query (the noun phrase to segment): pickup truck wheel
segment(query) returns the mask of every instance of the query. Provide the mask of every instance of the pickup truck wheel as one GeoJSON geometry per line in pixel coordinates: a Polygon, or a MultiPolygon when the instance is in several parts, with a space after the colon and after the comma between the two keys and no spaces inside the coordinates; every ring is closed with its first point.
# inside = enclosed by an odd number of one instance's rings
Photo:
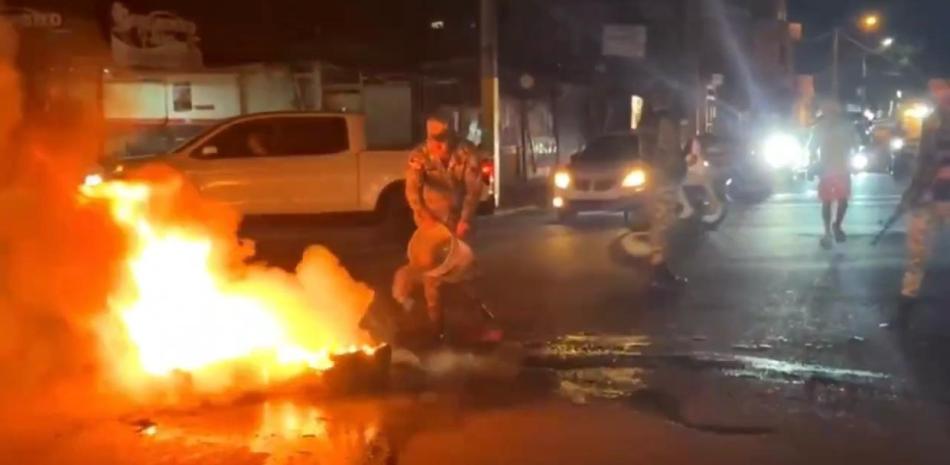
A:
{"type": "Polygon", "coordinates": [[[414,224],[412,212],[403,195],[389,195],[383,206],[382,213],[383,226],[387,236],[401,242],[406,242],[414,230],[414,224]]]}

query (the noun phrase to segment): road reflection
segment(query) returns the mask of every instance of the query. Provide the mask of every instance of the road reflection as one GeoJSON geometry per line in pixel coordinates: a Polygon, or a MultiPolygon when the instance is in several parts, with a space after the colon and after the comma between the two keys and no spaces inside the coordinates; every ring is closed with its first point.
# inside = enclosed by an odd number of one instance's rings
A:
{"type": "Polygon", "coordinates": [[[266,402],[260,407],[259,428],[249,442],[249,448],[253,453],[267,454],[266,464],[271,465],[310,461],[326,464],[394,463],[395,459],[394,453],[387,437],[380,432],[380,418],[372,415],[349,417],[343,419],[331,417],[320,407],[288,400],[277,402],[266,402]]]}

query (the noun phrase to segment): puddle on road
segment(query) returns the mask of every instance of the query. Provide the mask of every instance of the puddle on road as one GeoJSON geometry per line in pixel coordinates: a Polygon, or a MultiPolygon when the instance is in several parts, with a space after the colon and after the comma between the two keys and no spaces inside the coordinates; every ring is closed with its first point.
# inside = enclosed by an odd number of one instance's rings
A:
{"type": "Polygon", "coordinates": [[[649,369],[668,366],[700,370],[714,370],[727,375],[751,377],[765,381],[806,381],[817,378],[832,382],[873,384],[892,380],[889,375],[871,371],[839,368],[795,362],[758,356],[702,352],[670,353],[648,350],[654,346],[648,337],[639,335],[627,336],[569,335],[550,341],[531,344],[527,346],[525,365],[529,367],[563,370],[604,367],[620,368],[618,367],[649,369]]]}
{"type": "Polygon", "coordinates": [[[635,368],[590,368],[564,371],[558,372],[558,393],[576,404],[586,404],[591,398],[610,399],[617,399],[625,397],[638,390],[646,388],[645,374],[646,370],[635,368]]]}
{"type": "Polygon", "coordinates": [[[887,374],[870,371],[831,367],[744,354],[705,352],[667,353],[653,349],[655,344],[645,336],[589,335],[570,335],[551,341],[529,344],[525,359],[525,367],[553,372],[559,381],[559,394],[573,402],[583,404],[595,399],[628,401],[639,398],[631,406],[644,407],[653,412],[662,412],[661,417],[685,427],[724,434],[765,434],[770,429],[761,427],[732,427],[712,425],[696,425],[686,421],[668,393],[660,389],[662,383],[654,382],[658,372],[701,373],[733,379],[765,383],[764,392],[781,393],[783,401],[801,401],[818,410],[835,410],[838,414],[857,410],[860,403],[866,400],[893,401],[910,396],[905,385],[887,374]]]}

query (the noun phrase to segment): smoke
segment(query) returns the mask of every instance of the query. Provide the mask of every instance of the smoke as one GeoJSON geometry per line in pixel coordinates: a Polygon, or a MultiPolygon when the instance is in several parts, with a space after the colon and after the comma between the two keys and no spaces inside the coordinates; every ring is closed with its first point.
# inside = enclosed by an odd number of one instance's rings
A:
{"type": "Polygon", "coordinates": [[[122,181],[84,189],[86,201],[110,205],[127,236],[128,246],[122,273],[113,284],[106,312],[95,320],[105,367],[104,379],[139,402],[154,405],[188,406],[204,402],[224,402],[251,391],[271,389],[310,372],[309,367],[325,368],[329,353],[352,350],[372,344],[368,335],[359,328],[359,320],[374,297],[371,288],[352,279],[333,254],[321,245],[308,247],[294,273],[248,262],[253,253],[253,244],[238,239],[239,217],[234,211],[204,197],[176,171],[161,165],[152,165],[127,174],[122,181]]]}
{"type": "MultiPolygon", "coordinates": [[[[130,257],[141,250],[143,239],[117,218],[111,201],[79,195],[78,187],[99,158],[104,127],[94,105],[80,106],[53,83],[42,102],[32,102],[24,112],[23,78],[16,69],[17,35],[10,24],[0,20],[0,101],[5,103],[0,119],[0,369],[0,438],[5,428],[22,429],[33,423],[45,429],[51,416],[102,416],[123,412],[155,397],[141,395],[151,387],[137,358],[141,354],[120,317],[122,303],[134,305],[139,297],[129,269],[130,257]]],[[[352,278],[329,251],[318,246],[307,251],[295,273],[245,263],[253,255],[253,245],[238,240],[239,214],[204,198],[177,173],[157,165],[128,174],[130,182],[146,183],[156,193],[148,198],[146,220],[162,233],[183,234],[194,242],[212,244],[207,266],[226,298],[254,303],[278,313],[274,317],[295,346],[310,351],[370,343],[358,326],[358,320],[372,299],[372,290],[352,278]]],[[[258,376],[265,362],[253,359],[198,373],[186,373],[190,390],[200,393],[232,393],[246,386],[238,371],[247,367],[258,376]]],[[[175,339],[201,345],[201,328],[183,328],[193,322],[187,314],[203,310],[172,290],[168,302],[181,305],[176,309],[183,332],[191,331],[192,340],[186,341],[173,330],[167,331],[170,352],[175,351],[175,339]]],[[[169,260],[148,271],[167,288],[174,285],[176,276],[195,272],[194,262],[169,260]]],[[[207,328],[208,339],[226,338],[218,324],[207,328]]],[[[164,296],[150,309],[163,308],[164,296]]]]}

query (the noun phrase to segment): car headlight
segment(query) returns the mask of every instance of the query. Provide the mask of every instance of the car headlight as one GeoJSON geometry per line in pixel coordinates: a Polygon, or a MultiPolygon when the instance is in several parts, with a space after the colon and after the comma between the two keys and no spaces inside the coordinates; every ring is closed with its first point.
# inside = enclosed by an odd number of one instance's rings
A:
{"type": "Polygon", "coordinates": [[[796,167],[802,166],[807,163],[805,152],[797,139],[792,135],[781,133],[770,135],[766,140],[763,147],[763,154],[767,163],[773,168],[796,167]]]}
{"type": "Polygon", "coordinates": [[[622,182],[622,187],[643,187],[646,183],[647,177],[645,171],[642,169],[633,169],[625,176],[622,182]]]}
{"type": "Polygon", "coordinates": [[[850,161],[852,168],[858,171],[862,171],[866,169],[869,163],[869,159],[867,155],[863,153],[857,153],[851,157],[851,161],[850,161]]]}
{"type": "Polygon", "coordinates": [[[905,142],[903,138],[893,138],[890,143],[890,146],[892,150],[897,151],[901,150],[905,147],[905,142]]]}
{"type": "Polygon", "coordinates": [[[569,173],[565,171],[560,171],[555,174],[554,178],[554,182],[555,186],[561,189],[566,189],[570,186],[571,182],[571,177],[569,173]]]}

